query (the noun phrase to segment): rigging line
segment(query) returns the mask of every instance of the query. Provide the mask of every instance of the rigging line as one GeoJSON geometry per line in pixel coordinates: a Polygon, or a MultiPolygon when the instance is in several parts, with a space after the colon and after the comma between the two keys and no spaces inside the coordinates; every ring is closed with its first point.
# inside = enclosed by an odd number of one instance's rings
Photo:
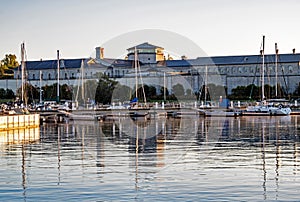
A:
{"type": "MultiPolygon", "coordinates": [[[[55,98],[52,98],[54,93],[54,90],[56,93],[55,89],[56,90],[54,87],[54,84],[52,84],[52,90],[49,98],[47,99],[51,99],[51,100],[55,98]]],[[[54,66],[56,67],[55,62],[56,61],[53,61],[52,64],[52,69],[54,69],[53,65],[54,66]]],[[[49,77],[48,79],[50,80],[49,77]]],[[[49,72],[49,74],[50,74],[50,73],[49,72]]]]}
{"type": "Polygon", "coordinates": [[[249,99],[250,98],[251,100],[252,96],[253,90],[255,83],[254,85],[256,77],[256,73],[258,72],[258,63],[259,59],[257,57],[257,63],[255,69],[254,75],[251,88],[249,99]]]}
{"type": "MultiPolygon", "coordinates": [[[[285,87],[284,92],[287,97],[288,92],[288,88],[287,83],[285,77],[284,70],[284,66],[280,65],[281,66],[282,76],[284,81],[285,87]]],[[[280,55],[278,55],[278,63],[280,63],[280,55]]]]}
{"type": "MultiPolygon", "coordinates": [[[[257,60],[255,70],[253,79],[251,89],[249,98],[251,99],[252,97],[253,90],[255,83],[254,85],[256,77],[256,73],[258,72],[258,66],[259,58],[263,56],[259,55],[257,58],[257,60]]],[[[260,48],[260,50],[262,50],[264,45],[264,43],[265,42],[261,41],[260,48]]],[[[260,78],[261,79],[262,79],[261,75],[260,78]]]]}
{"type": "Polygon", "coordinates": [[[138,65],[140,80],[142,85],[142,90],[144,98],[144,103],[146,104],[147,101],[146,98],[144,87],[144,85],[141,73],[139,61],[138,62],[137,61],[138,65]]]}
{"type": "MultiPolygon", "coordinates": [[[[27,83],[31,85],[32,86],[30,82],[28,82],[28,72],[26,67],[27,61],[27,52],[24,44],[24,60],[25,58],[24,65],[24,85],[23,83],[24,87],[24,95],[28,97],[29,97],[26,91],[26,86],[28,89],[29,85],[26,85],[27,83]]],[[[24,98],[25,104],[26,108],[27,106],[28,99],[24,98]]],[[[33,98],[32,88],[30,89],[32,98],[33,98]]]]}
{"type": "Polygon", "coordinates": [[[24,68],[25,76],[24,74],[25,78],[24,77],[25,81],[25,91],[27,86],[27,90],[29,87],[30,95],[24,94],[28,96],[27,97],[31,96],[31,98],[34,104],[35,104],[35,101],[33,93],[33,86],[31,82],[31,80],[28,80],[28,76],[29,74],[27,69],[26,66],[28,60],[27,57],[27,53],[26,49],[24,49],[24,53],[25,59],[24,68]],[[30,84],[31,85],[26,85],[26,83],[30,84]]]}
{"type": "Polygon", "coordinates": [[[59,60],[62,61],[63,65],[64,74],[65,72],[67,76],[67,77],[64,78],[67,79],[68,86],[70,86],[70,77],[69,73],[66,68],[64,59],[59,60]]]}
{"type": "Polygon", "coordinates": [[[266,71],[268,82],[268,90],[269,88],[268,95],[269,99],[271,94],[270,89],[271,89],[270,86],[271,88],[270,84],[271,80],[270,79],[270,72],[269,74],[270,69],[268,64],[266,61],[265,66],[266,71]]]}

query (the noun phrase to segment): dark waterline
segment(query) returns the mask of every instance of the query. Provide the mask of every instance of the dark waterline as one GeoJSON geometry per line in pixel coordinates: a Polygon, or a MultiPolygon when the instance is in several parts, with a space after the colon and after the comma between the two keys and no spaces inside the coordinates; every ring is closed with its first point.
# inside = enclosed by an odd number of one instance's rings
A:
{"type": "MultiPolygon", "coordinates": [[[[1,133],[0,156],[0,198],[5,201],[79,201],[126,201],[130,200],[141,201],[151,201],[155,200],[164,201],[184,200],[193,201],[259,201],[286,200],[293,201],[298,200],[300,195],[299,129],[300,116],[289,116],[287,117],[250,117],[228,118],[206,118],[190,117],[179,119],[172,119],[160,118],[149,120],[134,120],[122,118],[104,122],[93,122],[77,121],[59,125],[45,124],[36,130],[23,131],[30,136],[27,140],[7,144],[4,140],[11,134],[1,133]]],[[[23,132],[14,131],[14,134],[23,134],[23,132]]]]}

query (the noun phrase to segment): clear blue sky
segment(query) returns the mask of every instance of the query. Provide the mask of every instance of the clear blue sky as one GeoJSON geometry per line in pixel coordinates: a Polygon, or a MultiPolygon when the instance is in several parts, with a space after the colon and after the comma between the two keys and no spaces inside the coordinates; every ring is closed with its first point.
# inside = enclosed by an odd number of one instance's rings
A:
{"type": "Polygon", "coordinates": [[[198,0],[126,0],[91,0],[87,1],[81,0],[53,0],[49,1],[37,0],[1,0],[0,25],[0,59],[4,58],[5,54],[9,53],[16,54],[20,59],[20,45],[24,40],[26,47],[28,60],[45,59],[56,59],[56,50],[60,50],[61,58],[73,58],[90,57],[96,47],[119,35],[137,30],[150,29],[160,29],[170,31],[186,37],[193,41],[210,56],[225,55],[258,54],[261,42],[262,35],[266,35],[266,53],[274,53],[274,42],[278,43],[280,53],[291,53],[293,48],[296,48],[296,52],[300,52],[300,13],[300,1],[296,0],[198,0]]]}

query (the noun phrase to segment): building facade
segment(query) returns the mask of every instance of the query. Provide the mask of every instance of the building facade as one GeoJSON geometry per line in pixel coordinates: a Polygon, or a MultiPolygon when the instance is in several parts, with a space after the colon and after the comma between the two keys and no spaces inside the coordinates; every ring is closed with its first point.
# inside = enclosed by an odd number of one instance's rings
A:
{"type": "MultiPolygon", "coordinates": [[[[289,94],[294,91],[300,80],[300,54],[276,54],[265,55],[264,60],[264,68],[262,68],[262,55],[256,55],[225,56],[209,57],[202,57],[191,59],[172,60],[171,58],[164,56],[164,49],[146,42],[131,48],[127,49],[128,53],[125,59],[110,59],[104,57],[104,49],[100,47],[96,47],[96,58],[60,59],[60,70],[59,72],[60,84],[76,85],[79,79],[97,79],[97,73],[100,72],[118,81],[124,85],[132,86],[137,75],[134,66],[134,52],[137,51],[140,68],[139,75],[142,76],[144,84],[156,86],[158,92],[161,86],[167,87],[170,93],[174,85],[179,83],[183,85],[185,90],[189,89],[193,92],[198,92],[204,84],[213,83],[217,85],[226,86],[230,95],[232,89],[238,86],[246,86],[252,84],[257,86],[261,86],[262,76],[262,69],[264,69],[265,79],[265,83],[273,86],[277,83],[284,88],[289,94]]],[[[50,60],[44,61],[26,61],[27,80],[37,87],[42,81],[42,86],[57,83],[57,60],[50,60]]],[[[16,69],[14,75],[14,79],[20,79],[20,71],[16,69]]]]}

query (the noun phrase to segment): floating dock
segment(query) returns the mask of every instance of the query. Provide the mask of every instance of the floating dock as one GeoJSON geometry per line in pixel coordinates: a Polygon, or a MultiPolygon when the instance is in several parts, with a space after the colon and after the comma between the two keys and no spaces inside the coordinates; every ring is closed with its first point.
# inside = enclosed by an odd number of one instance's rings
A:
{"type": "Polygon", "coordinates": [[[4,115],[0,116],[0,131],[12,130],[16,129],[29,128],[39,127],[40,123],[40,115],[38,114],[14,114],[12,115],[4,115]]]}

